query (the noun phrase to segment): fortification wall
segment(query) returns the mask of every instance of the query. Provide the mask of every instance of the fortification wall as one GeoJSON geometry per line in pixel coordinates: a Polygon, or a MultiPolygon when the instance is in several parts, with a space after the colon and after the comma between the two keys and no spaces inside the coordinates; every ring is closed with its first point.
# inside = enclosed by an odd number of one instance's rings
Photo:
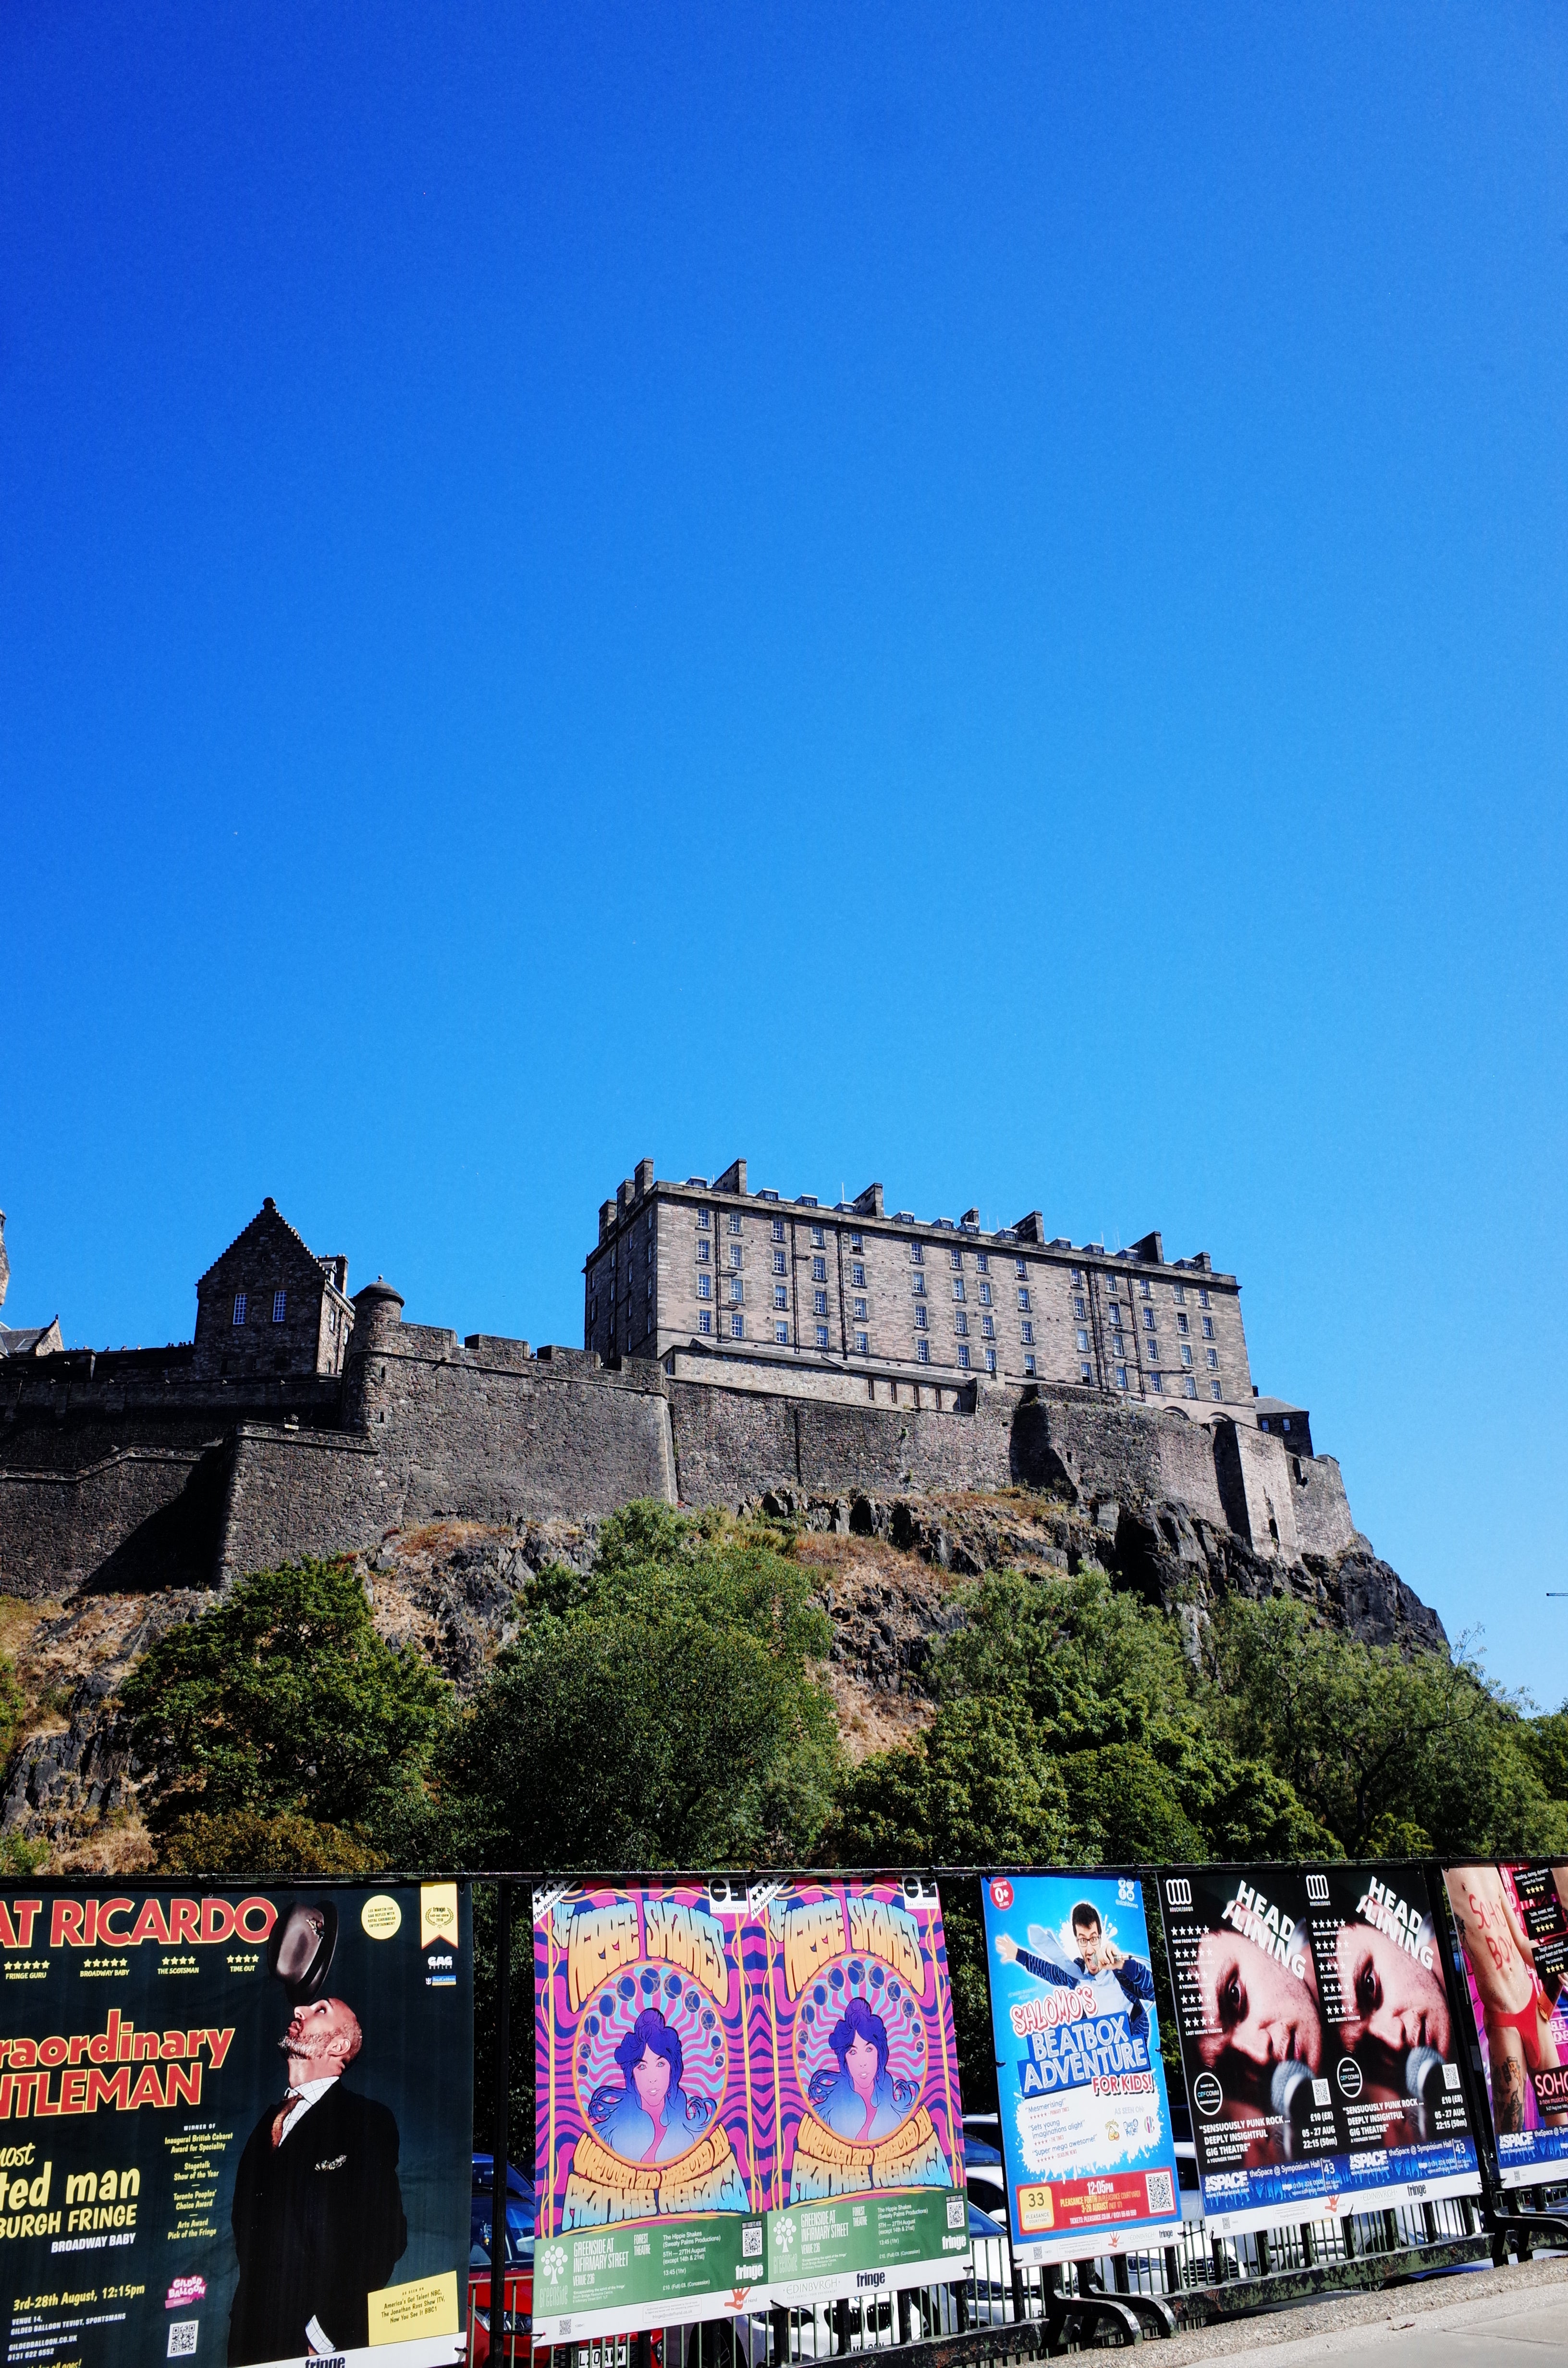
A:
{"type": "Polygon", "coordinates": [[[1331,1456],[1292,1456],[1289,1460],[1294,1485],[1291,1491],[1296,1532],[1301,1551],[1334,1558],[1349,1551],[1358,1538],[1338,1461],[1331,1456]]]}
{"type": "Polygon", "coordinates": [[[132,1446],[114,1450],[80,1468],[0,1468],[0,1592],[34,1600],[62,1595],[88,1583],[109,1589],[212,1585],[223,1501],[222,1449],[215,1440],[203,1446],[132,1446]]]}
{"type": "Polygon", "coordinates": [[[369,1440],[347,1433],[244,1425],[237,1430],[226,1457],[226,1486],[217,1558],[219,1577],[223,1584],[250,1571],[272,1568],[288,1562],[373,1549],[400,1518],[388,1510],[389,1485],[385,1468],[369,1440]]]}
{"type": "Polygon", "coordinates": [[[999,1488],[1017,1479],[1013,1434],[1020,1392],[977,1388],[971,1411],[938,1413],[935,1408],[848,1404],[677,1380],[666,1383],[680,1501],[694,1506],[732,1505],[769,1489],[800,1488],[820,1495],[999,1488]]]}

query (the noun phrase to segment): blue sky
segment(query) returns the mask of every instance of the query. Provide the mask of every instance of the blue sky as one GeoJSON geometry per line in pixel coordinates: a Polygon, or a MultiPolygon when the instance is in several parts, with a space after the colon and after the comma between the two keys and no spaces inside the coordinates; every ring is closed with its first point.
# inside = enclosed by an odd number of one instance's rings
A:
{"type": "Polygon", "coordinates": [[[753,1182],[829,1196],[881,1178],[896,1205],[1125,1241],[1150,1228],[1240,1274],[1256,1378],[1306,1403],[1374,1543],[1510,1683],[1568,1694],[1563,1437],[1568,1356],[1540,1305],[1563,1261],[1568,18],[1554,6],[1223,7],[337,7],[311,11],[10,0],[0,28],[0,816],[7,957],[0,1044],[12,1323],[49,1316],[93,1346],[189,1336],[195,1277],[270,1191],[316,1247],[396,1281],[416,1319],[573,1341],[597,1204],[642,1154],[681,1177],[748,1155],[753,1182]]]}

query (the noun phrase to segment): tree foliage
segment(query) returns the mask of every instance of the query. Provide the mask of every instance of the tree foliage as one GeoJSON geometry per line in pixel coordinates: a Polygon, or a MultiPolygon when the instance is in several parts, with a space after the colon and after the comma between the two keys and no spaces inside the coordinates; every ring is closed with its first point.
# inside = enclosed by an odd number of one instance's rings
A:
{"type": "MultiPolygon", "coordinates": [[[[259,1822],[294,1819],[277,1838],[278,1851],[312,1831],[366,1830],[389,1815],[389,1803],[416,1785],[450,1714],[450,1687],[416,1652],[393,1649],[374,1630],[360,1581],[347,1565],[308,1562],[247,1577],[197,1620],[170,1630],[150,1648],[122,1691],[137,1757],[155,1767],[159,1782],[149,1824],[188,1865],[199,1838],[224,1849],[243,1833],[261,1847],[259,1822]]],[[[343,1844],[324,1839],[322,1847],[341,1857],[343,1844]]]]}

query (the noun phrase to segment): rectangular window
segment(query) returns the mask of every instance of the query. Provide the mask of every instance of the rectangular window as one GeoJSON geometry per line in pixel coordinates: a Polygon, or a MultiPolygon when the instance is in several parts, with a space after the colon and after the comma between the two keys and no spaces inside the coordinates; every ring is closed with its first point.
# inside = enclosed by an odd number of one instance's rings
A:
{"type": "Polygon", "coordinates": [[[735,1312],[731,1318],[731,1338],[738,1339],[744,1338],[744,1315],[735,1312]]]}
{"type": "Polygon", "coordinates": [[[956,1247],[949,1250],[951,1268],[956,1271],[961,1270],[962,1265],[962,1251],[956,1247]]]}
{"type": "Polygon", "coordinates": [[[744,1304],[744,1280],[738,1275],[730,1278],[730,1299],[733,1304],[744,1304]]]}
{"type": "Polygon", "coordinates": [[[961,1370],[968,1370],[970,1366],[970,1351],[967,1345],[960,1343],[957,1350],[958,1361],[961,1370]]]}
{"type": "Polygon", "coordinates": [[[742,1245],[737,1242],[731,1244],[729,1256],[731,1268],[739,1269],[742,1264],[743,1253],[742,1245]]]}
{"type": "Polygon", "coordinates": [[[786,1255],[783,1250],[776,1249],[772,1255],[772,1269],[776,1276],[784,1276],[787,1271],[786,1255]]]}
{"type": "Polygon", "coordinates": [[[788,1323],[783,1321],[775,1321],[775,1339],[777,1345],[789,1345],[789,1329],[788,1323]]]}
{"type": "Polygon", "coordinates": [[[1073,1303],[1073,1314],[1075,1319],[1082,1320],[1085,1315],[1085,1302],[1082,1296],[1074,1296],[1073,1303]]]}
{"type": "Polygon", "coordinates": [[[857,1353],[863,1355],[869,1354],[869,1333],[863,1330],[857,1332],[855,1338],[857,1353]]]}
{"type": "Polygon", "coordinates": [[[912,1278],[912,1292],[916,1298],[923,1297],[925,1292],[925,1282],[923,1275],[917,1274],[912,1278]]]}
{"type": "Polygon", "coordinates": [[[825,1281],[826,1276],[825,1258],[821,1257],[813,1257],[812,1262],[812,1280],[816,1282],[825,1281]]]}
{"type": "MultiPolygon", "coordinates": [[[[1070,1269],[1070,1283],[1072,1288],[1080,1289],[1083,1285],[1083,1270],[1074,1267],[1070,1269]]],[[[1018,1269],[1020,1273],[1024,1271],[1024,1261],[1018,1260],[1018,1269]]]]}
{"type": "Polygon", "coordinates": [[[1081,1362],[1080,1369],[1081,1381],[1085,1383],[1090,1383],[1093,1378],[1092,1368],[1088,1362],[1081,1362]]]}
{"type": "Polygon", "coordinates": [[[860,1253],[863,1248],[863,1235],[858,1232],[852,1232],[849,1237],[850,1248],[853,1253],[860,1253]]]}
{"type": "Polygon", "coordinates": [[[1156,1323],[1155,1313],[1152,1306],[1145,1306],[1142,1311],[1142,1318],[1145,1330],[1153,1330],[1156,1323]]]}
{"type": "Polygon", "coordinates": [[[1030,1296],[1028,1287],[1020,1287],[1017,1292],[1017,1304],[1020,1311],[1028,1311],[1030,1307],[1030,1296]]]}
{"type": "Polygon", "coordinates": [[[775,1284],[773,1293],[773,1304],[776,1309],[788,1310],[789,1297],[787,1286],[775,1284]]]}
{"type": "Polygon", "coordinates": [[[775,1216],[771,1221],[771,1237],[775,1243],[782,1243],[785,1238],[785,1225],[782,1217],[775,1216]]]}
{"type": "MultiPolygon", "coordinates": [[[[1027,1278],[1028,1269],[1027,1259],[1021,1257],[1015,1259],[1016,1274],[1021,1280],[1027,1278]]],[[[1074,1281],[1079,1281],[1078,1275],[1074,1274],[1074,1281]]]]}
{"type": "Polygon", "coordinates": [[[1182,1344],[1180,1348],[1180,1357],[1182,1365],[1186,1368],[1190,1368],[1192,1363],[1192,1352],[1189,1345],[1182,1344]]]}
{"type": "Polygon", "coordinates": [[[917,1304],[915,1308],[914,1313],[915,1328],[920,1331],[924,1331],[926,1327],[926,1310],[924,1304],[917,1304]]]}
{"type": "Polygon", "coordinates": [[[1113,1299],[1116,1297],[1118,1289],[1118,1280],[1113,1274],[1106,1279],[1105,1287],[1108,1296],[1113,1299]]]}
{"type": "Polygon", "coordinates": [[[1189,1399],[1194,1399],[1197,1395],[1197,1385],[1194,1378],[1187,1374],[1183,1381],[1183,1395],[1189,1399]]]}
{"type": "Polygon", "coordinates": [[[964,1280],[960,1276],[954,1276],[952,1282],[952,1291],[954,1301],[958,1303],[963,1302],[966,1294],[964,1280]]]}
{"type": "Polygon", "coordinates": [[[696,1246],[696,1253],[697,1258],[699,1263],[708,1261],[710,1255],[710,1242],[706,1239],[699,1239],[696,1246]]]}
{"type": "Polygon", "coordinates": [[[1213,1380],[1210,1385],[1211,1399],[1216,1402],[1221,1402],[1222,1397],[1221,1385],[1218,1380],[1213,1380]]]}
{"type": "Polygon", "coordinates": [[[727,1224],[728,1232],[732,1235],[739,1235],[741,1231],[741,1218],[739,1212],[731,1212],[728,1217],[727,1224]]]}
{"type": "Polygon", "coordinates": [[[976,1262],[977,1269],[982,1275],[989,1272],[989,1263],[988,1253],[984,1251],[979,1251],[976,1255],[976,1262]]]}
{"type": "Polygon", "coordinates": [[[711,1333],[711,1313],[707,1309],[701,1309],[699,1315],[699,1334],[708,1335],[711,1333]]]}
{"type": "Polygon", "coordinates": [[[1140,1282],[1140,1295],[1146,1299],[1152,1296],[1152,1284],[1147,1279],[1142,1279],[1140,1282]]]}
{"type": "Polygon", "coordinates": [[[1179,1306],[1184,1306],[1186,1303],[1186,1294],[1185,1286],[1179,1282],[1173,1286],[1176,1304],[1179,1306]]]}
{"type": "Polygon", "coordinates": [[[1219,1362],[1216,1349],[1210,1348],[1206,1352],[1206,1361],[1208,1368],[1211,1371],[1217,1371],[1219,1362]]]}
{"type": "Polygon", "coordinates": [[[982,1319],[982,1325],[983,1336],[989,1340],[995,1338],[994,1318],[989,1315],[984,1315],[982,1319]]]}
{"type": "Polygon", "coordinates": [[[811,1228],[811,1237],[813,1247],[824,1247],[824,1229],[819,1224],[813,1224],[811,1228]]]}
{"type": "Polygon", "coordinates": [[[923,1263],[923,1247],[918,1240],[911,1241],[910,1249],[911,1262],[916,1265],[923,1263]]]}
{"type": "Polygon", "coordinates": [[[1119,1344],[1121,1338],[1121,1319],[1119,1306],[1113,1305],[1109,1312],[1111,1329],[1119,1344]]]}
{"type": "Polygon", "coordinates": [[[710,1227],[711,1212],[707,1208],[700,1208],[698,1213],[698,1224],[699,1229],[705,1231],[710,1227]]]}
{"type": "Polygon", "coordinates": [[[1162,1394],[1162,1375],[1157,1370],[1150,1372],[1149,1377],[1149,1385],[1153,1394],[1162,1394]]]}
{"type": "Polygon", "coordinates": [[[247,1296],[244,1292],[236,1293],[233,1301],[233,1324],[236,1326],[243,1326],[246,1324],[247,1296]]]}
{"type": "Polygon", "coordinates": [[[856,1298],[853,1304],[853,1314],[856,1320],[864,1322],[868,1314],[868,1304],[865,1298],[856,1298]]]}
{"type": "Polygon", "coordinates": [[[286,1319],[287,1294],[283,1290],[274,1292],[272,1307],[272,1322],[276,1325],[282,1324],[286,1319]]]}
{"type": "Polygon", "coordinates": [[[986,1370],[991,1376],[994,1376],[997,1371],[997,1358],[995,1349],[986,1349],[985,1355],[986,1370]]]}
{"type": "Polygon", "coordinates": [[[866,1270],[863,1263],[853,1263],[851,1270],[851,1278],[852,1287],[856,1289],[864,1289],[866,1285],[866,1270]]]}
{"type": "Polygon", "coordinates": [[[1115,1369],[1116,1386],[1124,1390],[1128,1387],[1128,1372],[1125,1365],[1117,1365],[1115,1369]]]}
{"type": "Polygon", "coordinates": [[[1199,1286],[1199,1302],[1200,1308],[1207,1309],[1210,1304],[1209,1292],[1207,1286],[1199,1286]]]}
{"type": "Polygon", "coordinates": [[[960,1337],[967,1337],[968,1329],[967,1314],[961,1310],[955,1312],[955,1333],[960,1337]]]}
{"type": "Polygon", "coordinates": [[[1185,1313],[1177,1315],[1176,1320],[1178,1334],[1185,1336],[1189,1332],[1189,1320],[1185,1313]]]}
{"type": "Polygon", "coordinates": [[[1025,1354],[1024,1366],[1026,1376],[1032,1377],[1036,1374],[1036,1360],[1033,1355],[1025,1354]]]}
{"type": "Polygon", "coordinates": [[[705,1272],[697,1277],[697,1293],[699,1300],[708,1300],[711,1294],[710,1277],[705,1272]]]}
{"type": "Polygon", "coordinates": [[[1021,1339],[1027,1344],[1032,1344],[1034,1339],[1032,1322],[1026,1320],[1020,1325],[1021,1339]]]}
{"type": "Polygon", "coordinates": [[[916,1351],[917,1360],[924,1364],[929,1362],[929,1344],[927,1339],[922,1338],[916,1341],[916,1351]]]}
{"type": "Polygon", "coordinates": [[[1207,1340],[1214,1338],[1214,1333],[1212,1318],[1205,1315],[1201,1320],[1202,1336],[1207,1340]]]}
{"type": "Polygon", "coordinates": [[[819,1316],[824,1316],[827,1312],[827,1294],[825,1291],[818,1291],[813,1293],[813,1313],[819,1316]]]}
{"type": "Polygon", "coordinates": [[[1086,1328],[1078,1328],[1075,1335],[1075,1343],[1077,1349],[1081,1352],[1086,1351],[1089,1346],[1088,1334],[1086,1328]]]}
{"type": "Polygon", "coordinates": [[[979,1286],[980,1302],[983,1306],[989,1306],[993,1304],[991,1285],[988,1281],[982,1281],[979,1286]]]}
{"type": "Polygon", "coordinates": [[[829,1337],[828,1326],[824,1324],[818,1324],[815,1328],[816,1346],[820,1349],[825,1350],[829,1345],[829,1337]]]}

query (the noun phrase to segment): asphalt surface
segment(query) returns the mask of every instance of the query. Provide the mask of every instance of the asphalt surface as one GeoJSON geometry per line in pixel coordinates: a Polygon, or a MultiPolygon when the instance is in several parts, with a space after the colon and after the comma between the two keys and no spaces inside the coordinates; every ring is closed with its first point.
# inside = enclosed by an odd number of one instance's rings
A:
{"type": "Polygon", "coordinates": [[[1298,2363],[1331,2362],[1340,2368],[1544,2368],[1551,2358],[1568,2363],[1568,2257],[1551,2257],[1498,2271],[1492,2268],[1432,2279],[1372,2294],[1353,2294],[1180,2335],[1150,2350],[1163,2368],[1200,2368],[1203,2363],[1256,2355],[1266,2368],[1298,2368],[1298,2363]]]}

